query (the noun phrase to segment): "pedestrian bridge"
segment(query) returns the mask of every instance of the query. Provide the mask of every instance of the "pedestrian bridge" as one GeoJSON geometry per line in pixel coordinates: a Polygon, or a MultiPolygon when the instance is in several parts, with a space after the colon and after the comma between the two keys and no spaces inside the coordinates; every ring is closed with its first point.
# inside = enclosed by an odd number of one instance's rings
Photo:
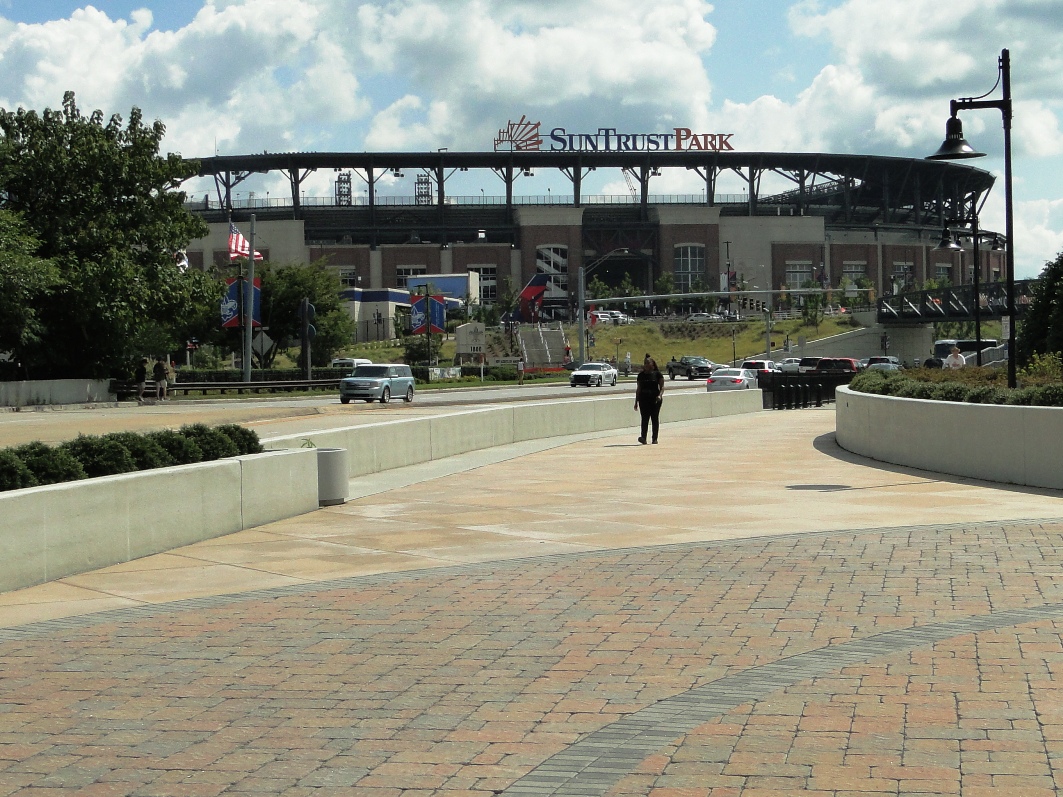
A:
{"type": "MultiPolygon", "coordinates": [[[[879,299],[877,305],[877,323],[887,325],[902,322],[974,321],[974,285],[963,285],[922,291],[912,291],[879,299]]],[[[998,319],[1003,315],[1007,315],[1007,301],[1006,282],[992,282],[979,286],[980,319],[998,319]]],[[[1021,318],[1025,313],[1032,299],[1032,291],[1036,280],[1015,281],[1015,301],[1016,315],[1021,318]]]]}

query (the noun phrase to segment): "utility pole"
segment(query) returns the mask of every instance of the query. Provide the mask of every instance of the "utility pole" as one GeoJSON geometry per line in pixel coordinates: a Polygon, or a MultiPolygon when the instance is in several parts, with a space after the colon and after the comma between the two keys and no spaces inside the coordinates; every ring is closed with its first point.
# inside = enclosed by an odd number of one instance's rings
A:
{"type": "Polygon", "coordinates": [[[250,230],[248,242],[249,248],[247,274],[247,279],[244,287],[246,291],[244,302],[245,317],[243,347],[243,381],[249,383],[252,378],[252,347],[254,308],[254,291],[255,215],[252,213],[250,220],[250,230]]]}

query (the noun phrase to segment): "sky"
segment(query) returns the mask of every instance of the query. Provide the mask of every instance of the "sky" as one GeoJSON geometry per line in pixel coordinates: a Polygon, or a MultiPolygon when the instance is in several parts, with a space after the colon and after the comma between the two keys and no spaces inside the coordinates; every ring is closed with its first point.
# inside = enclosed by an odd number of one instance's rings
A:
{"type": "MultiPolygon", "coordinates": [[[[168,127],[162,149],[191,157],[271,151],[490,151],[497,130],[522,116],[577,133],[611,127],[630,132],[667,132],[678,126],[729,134],[735,150],[845,153],[921,158],[939,148],[951,100],[993,91],[1001,49],[1010,49],[1014,105],[1013,156],[1017,278],[1033,277],[1063,250],[1063,0],[417,0],[97,0],[0,0],[0,108],[56,108],[70,89],[85,114],[97,109],[127,117],[133,105],[168,127]]],[[[999,177],[980,217],[983,229],[1004,230],[1003,137],[999,110],[962,111],[965,137],[988,157],[968,162],[999,177]]],[[[454,175],[446,190],[451,196],[502,195],[503,183],[489,171],[454,175]]],[[[692,172],[667,170],[650,185],[651,194],[699,193],[703,184],[692,172]]],[[[517,183],[516,194],[571,194],[571,186],[561,174],[538,173],[517,183]]],[[[623,194],[628,190],[619,172],[595,172],[583,185],[587,193],[623,194]]],[[[288,191],[284,176],[274,174],[250,179],[240,189],[280,197],[288,191]]],[[[331,196],[334,172],[317,172],[303,183],[308,195],[331,196]]],[[[378,184],[381,193],[413,194],[412,175],[378,184]]],[[[194,196],[213,190],[213,181],[192,181],[184,186],[194,196]]],[[[723,178],[718,191],[738,193],[742,187],[723,178]]]]}

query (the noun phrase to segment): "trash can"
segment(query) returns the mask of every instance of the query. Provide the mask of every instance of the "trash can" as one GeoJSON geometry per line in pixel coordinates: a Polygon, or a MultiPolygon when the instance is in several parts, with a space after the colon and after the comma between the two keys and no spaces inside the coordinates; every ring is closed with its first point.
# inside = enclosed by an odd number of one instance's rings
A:
{"type": "Polygon", "coordinates": [[[348,471],[347,449],[341,448],[317,448],[318,464],[318,480],[319,506],[329,506],[345,503],[348,497],[348,484],[349,480],[348,471]]]}

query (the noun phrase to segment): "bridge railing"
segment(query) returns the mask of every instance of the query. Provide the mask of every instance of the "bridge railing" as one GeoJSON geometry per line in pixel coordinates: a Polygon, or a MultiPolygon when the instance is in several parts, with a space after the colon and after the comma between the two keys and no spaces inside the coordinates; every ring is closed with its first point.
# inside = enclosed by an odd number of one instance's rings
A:
{"type": "MultiPolygon", "coordinates": [[[[878,323],[919,320],[928,322],[973,320],[975,296],[972,284],[919,291],[908,291],[900,294],[879,298],[877,310],[878,323]]],[[[996,318],[1007,314],[1006,282],[992,282],[980,285],[979,296],[980,316],[985,319],[996,318]]],[[[1032,299],[1032,288],[1036,280],[1021,280],[1015,282],[1015,294],[1016,316],[1024,315],[1032,299]]]]}

